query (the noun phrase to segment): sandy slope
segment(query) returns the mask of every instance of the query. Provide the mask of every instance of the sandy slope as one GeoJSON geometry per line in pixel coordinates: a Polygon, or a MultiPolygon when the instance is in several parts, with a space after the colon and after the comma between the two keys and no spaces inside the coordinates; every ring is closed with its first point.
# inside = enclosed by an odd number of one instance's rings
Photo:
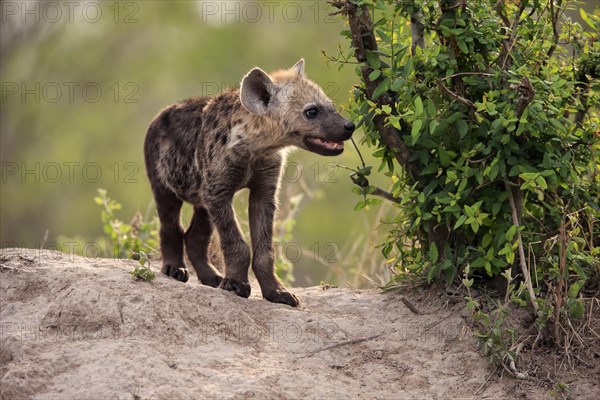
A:
{"type": "Polygon", "coordinates": [[[373,291],[312,288],[294,290],[303,304],[297,309],[261,300],[256,284],[250,299],[239,298],[230,293],[192,283],[183,284],[160,275],[151,283],[133,281],[128,273],[136,263],[131,261],[83,258],[51,252],[3,250],[0,277],[1,332],[0,365],[1,398],[6,399],[139,399],[390,399],[540,398],[540,393],[522,390],[516,380],[493,378],[478,394],[474,395],[489,373],[486,363],[478,354],[471,335],[463,320],[464,304],[445,307],[443,301],[426,294],[409,299],[421,312],[415,315],[394,295],[383,295],[373,291]]]}

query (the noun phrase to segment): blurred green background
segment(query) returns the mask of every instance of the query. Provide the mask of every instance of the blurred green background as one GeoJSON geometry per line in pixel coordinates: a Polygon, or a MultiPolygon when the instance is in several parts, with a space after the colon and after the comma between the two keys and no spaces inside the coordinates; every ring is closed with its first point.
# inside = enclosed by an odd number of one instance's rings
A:
{"type": "MultiPolygon", "coordinates": [[[[148,124],[162,107],[186,97],[215,94],[224,88],[237,85],[245,73],[256,65],[268,71],[292,66],[302,56],[306,61],[306,72],[342,108],[356,79],[353,69],[327,64],[322,52],[334,56],[348,45],[339,34],[344,27],[341,19],[327,16],[331,9],[324,1],[268,2],[239,1],[164,1],[50,2],[2,2],[0,79],[2,83],[0,114],[2,180],[0,198],[0,240],[3,247],[65,247],[65,242],[77,241],[66,246],[79,253],[96,249],[85,245],[103,236],[99,207],[92,201],[98,188],[107,188],[109,196],[124,204],[119,216],[128,223],[138,209],[145,214],[154,212],[150,189],[145,175],[142,146],[148,124]]],[[[299,287],[322,282],[363,286],[386,281],[384,263],[374,245],[379,234],[378,221],[387,213],[385,208],[356,212],[352,210],[359,198],[351,192],[352,185],[346,170],[337,168],[334,163],[356,167],[360,163],[356,152],[349,142],[342,157],[325,158],[302,151],[293,152],[280,195],[283,213],[289,212],[288,201],[298,194],[304,195],[290,242],[286,249],[299,287]]],[[[237,201],[243,219],[244,198],[237,201]]],[[[189,220],[189,207],[183,214],[184,223],[189,220]]],[[[362,149],[367,158],[371,151],[362,149]]]]}

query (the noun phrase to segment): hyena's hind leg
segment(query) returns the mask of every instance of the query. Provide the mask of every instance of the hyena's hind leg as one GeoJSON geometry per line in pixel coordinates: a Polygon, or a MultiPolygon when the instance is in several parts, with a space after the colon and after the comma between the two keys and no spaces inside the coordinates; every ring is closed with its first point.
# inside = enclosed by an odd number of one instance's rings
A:
{"type": "Polygon", "coordinates": [[[182,282],[187,282],[189,278],[189,273],[184,263],[183,248],[184,233],[180,221],[180,213],[182,205],[182,201],[176,197],[176,195],[165,188],[161,187],[155,187],[153,188],[160,224],[160,241],[163,264],[161,272],[182,282]]]}
{"type": "Polygon", "coordinates": [[[185,234],[185,245],[187,254],[193,266],[197,273],[199,279],[202,284],[213,287],[218,287],[223,278],[215,268],[209,263],[208,250],[213,229],[208,212],[204,207],[195,207],[191,223],[185,234]]]}

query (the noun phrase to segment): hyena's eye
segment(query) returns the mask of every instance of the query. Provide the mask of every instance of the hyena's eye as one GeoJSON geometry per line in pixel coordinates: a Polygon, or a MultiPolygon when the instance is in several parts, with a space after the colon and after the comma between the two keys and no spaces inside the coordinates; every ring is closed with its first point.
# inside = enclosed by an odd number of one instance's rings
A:
{"type": "Polygon", "coordinates": [[[317,117],[318,113],[318,109],[316,107],[312,107],[305,110],[304,113],[308,118],[312,119],[317,117]]]}

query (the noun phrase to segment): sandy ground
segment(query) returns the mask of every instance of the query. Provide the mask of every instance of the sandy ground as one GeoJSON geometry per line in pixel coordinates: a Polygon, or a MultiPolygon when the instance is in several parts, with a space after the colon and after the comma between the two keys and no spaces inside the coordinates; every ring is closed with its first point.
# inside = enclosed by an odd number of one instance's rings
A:
{"type": "Polygon", "coordinates": [[[522,382],[495,375],[484,384],[491,371],[478,353],[471,331],[466,327],[463,302],[452,305],[430,293],[407,298],[420,312],[416,315],[401,302],[399,296],[347,289],[314,287],[294,290],[302,304],[296,309],[263,301],[255,284],[250,299],[239,298],[231,293],[190,282],[183,284],[159,274],[154,282],[136,282],[127,274],[137,264],[133,261],[84,258],[47,251],[6,250],[2,251],[0,304],[1,308],[0,391],[2,399],[384,399],[460,399],[547,398],[547,389],[524,387],[522,382]]]}

